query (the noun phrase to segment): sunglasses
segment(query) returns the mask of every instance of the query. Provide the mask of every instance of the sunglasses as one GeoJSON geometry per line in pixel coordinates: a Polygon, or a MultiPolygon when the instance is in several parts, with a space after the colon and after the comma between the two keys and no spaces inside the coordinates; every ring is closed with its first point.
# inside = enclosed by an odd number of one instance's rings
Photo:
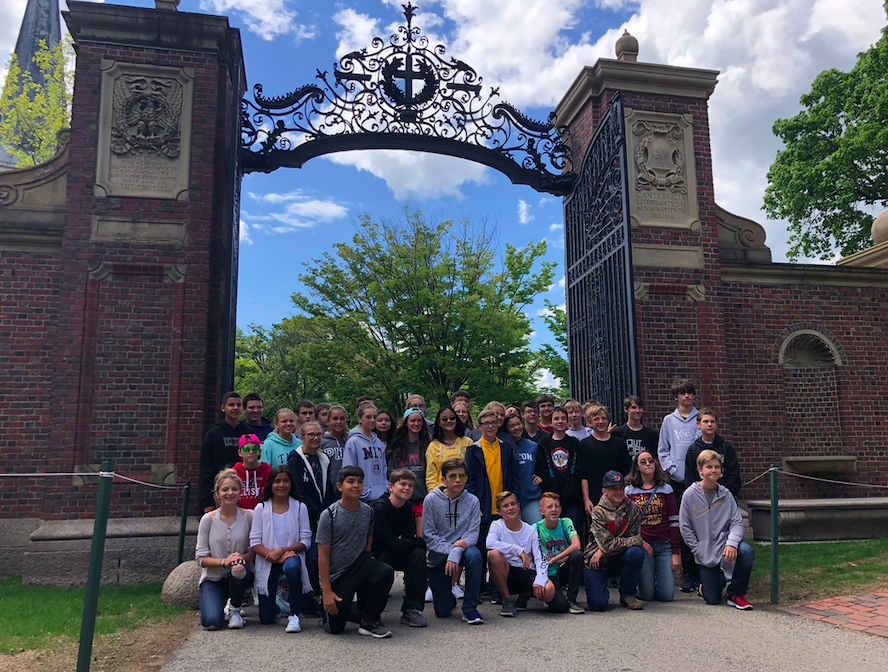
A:
{"type": "Polygon", "coordinates": [[[449,473],[447,476],[447,480],[454,483],[458,481],[463,482],[467,482],[467,474],[463,473],[464,474],[449,473]]]}
{"type": "Polygon", "coordinates": [[[262,450],[260,446],[250,445],[245,445],[241,450],[242,453],[249,454],[249,453],[260,454],[262,450]]]}
{"type": "Polygon", "coordinates": [[[641,465],[646,465],[655,464],[655,462],[652,458],[647,460],[640,460],[637,462],[641,465]]]}
{"type": "Polygon", "coordinates": [[[301,435],[307,438],[322,438],[324,434],[318,433],[309,433],[301,435]]]}
{"type": "Polygon", "coordinates": [[[441,424],[442,423],[456,422],[457,418],[455,417],[444,417],[440,418],[440,420],[441,424]]]}

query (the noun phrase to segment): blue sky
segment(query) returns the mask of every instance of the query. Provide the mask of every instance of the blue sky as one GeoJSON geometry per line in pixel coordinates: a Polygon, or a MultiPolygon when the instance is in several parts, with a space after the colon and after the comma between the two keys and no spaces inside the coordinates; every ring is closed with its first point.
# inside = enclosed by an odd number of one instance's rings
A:
{"type": "MultiPolygon", "coordinates": [[[[717,202],[729,210],[764,223],[775,262],[784,260],[788,242],[784,222],[766,222],[761,209],[767,171],[780,145],[770,132],[775,119],[797,113],[799,99],[819,72],[828,68],[850,69],[859,53],[877,39],[886,19],[881,0],[483,0],[416,0],[420,10],[414,22],[434,42],[446,45],[448,53],[472,65],[489,86],[499,86],[503,97],[534,118],[545,120],[582,68],[600,57],[613,58],[613,45],[625,27],[640,40],[640,61],[720,70],[719,84],[709,104],[717,202]]],[[[355,235],[354,220],[364,212],[376,218],[399,218],[406,205],[439,219],[468,219],[496,224],[501,239],[519,246],[545,238],[549,244],[547,259],[559,264],[553,287],[533,308],[535,348],[549,335],[539,315],[544,299],[564,303],[562,210],[560,200],[513,184],[494,170],[456,159],[404,152],[350,152],[311,160],[304,168],[249,175],[243,185],[238,323],[270,325],[291,314],[290,294],[303,288],[299,280],[306,263],[355,235]]],[[[181,0],[180,11],[225,14],[242,33],[248,85],[262,84],[267,95],[280,95],[313,81],[316,69],[329,70],[341,55],[369,44],[374,35],[387,38],[402,21],[400,0],[358,0],[330,3],[302,0],[181,0]]],[[[26,0],[6,0],[0,7],[0,62],[5,62],[14,44],[26,0]]],[[[138,0],[127,4],[153,7],[153,1],[138,0]]]]}

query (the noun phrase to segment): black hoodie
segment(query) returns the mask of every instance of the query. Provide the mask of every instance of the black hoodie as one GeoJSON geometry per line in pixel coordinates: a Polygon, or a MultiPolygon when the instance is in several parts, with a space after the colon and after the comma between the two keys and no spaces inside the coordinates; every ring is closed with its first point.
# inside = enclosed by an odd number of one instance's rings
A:
{"type": "Polygon", "coordinates": [[[386,551],[397,557],[404,557],[416,548],[427,549],[424,540],[416,536],[416,529],[412,505],[409,501],[399,508],[395,508],[390,501],[390,492],[371,503],[374,513],[374,523],[372,549],[372,553],[376,558],[386,551]]]}
{"type": "Polygon", "coordinates": [[[224,469],[232,467],[236,463],[241,461],[238,451],[238,444],[241,436],[251,432],[243,422],[233,428],[223,419],[206,433],[201,448],[199,467],[199,499],[201,511],[207,508],[216,506],[213,496],[213,488],[216,475],[224,469]]]}
{"type": "Polygon", "coordinates": [[[685,488],[690,487],[693,483],[702,481],[695,462],[702,451],[711,449],[720,455],[722,459],[722,475],[718,482],[728,489],[735,498],[739,495],[742,485],[738,459],[735,450],[732,445],[721,436],[716,434],[711,446],[705,443],[702,438],[698,438],[688,450],[685,460],[685,488]]]}

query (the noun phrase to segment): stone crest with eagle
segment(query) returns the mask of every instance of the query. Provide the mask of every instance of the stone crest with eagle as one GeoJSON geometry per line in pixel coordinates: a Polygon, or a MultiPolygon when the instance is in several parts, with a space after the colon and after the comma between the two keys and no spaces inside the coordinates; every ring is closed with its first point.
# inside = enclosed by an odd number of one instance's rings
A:
{"type": "Polygon", "coordinates": [[[168,78],[136,76],[123,76],[115,81],[113,95],[113,117],[111,133],[111,152],[120,155],[131,153],[161,154],[170,158],[178,157],[180,150],[180,119],[183,97],[183,87],[178,81],[168,78]]]}

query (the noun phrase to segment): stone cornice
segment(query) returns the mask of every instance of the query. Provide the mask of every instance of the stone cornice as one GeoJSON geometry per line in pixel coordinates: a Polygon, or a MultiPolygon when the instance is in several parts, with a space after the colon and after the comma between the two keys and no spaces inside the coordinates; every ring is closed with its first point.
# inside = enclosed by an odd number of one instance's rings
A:
{"type": "Polygon", "coordinates": [[[700,99],[707,100],[713,92],[717,82],[718,71],[672,66],[659,64],[622,61],[611,59],[600,59],[592,66],[585,66],[556,107],[556,113],[559,124],[569,124],[590,98],[596,97],[608,90],[700,99]]]}
{"type": "Polygon", "coordinates": [[[872,247],[837,261],[837,266],[848,267],[876,268],[888,266],[888,240],[872,247]]]}
{"type": "Polygon", "coordinates": [[[736,264],[728,263],[723,260],[721,264],[721,278],[724,283],[732,282],[761,285],[792,285],[870,287],[888,288],[888,270],[868,268],[859,268],[839,267],[827,265],[774,263],[768,264],[736,264]]]}

